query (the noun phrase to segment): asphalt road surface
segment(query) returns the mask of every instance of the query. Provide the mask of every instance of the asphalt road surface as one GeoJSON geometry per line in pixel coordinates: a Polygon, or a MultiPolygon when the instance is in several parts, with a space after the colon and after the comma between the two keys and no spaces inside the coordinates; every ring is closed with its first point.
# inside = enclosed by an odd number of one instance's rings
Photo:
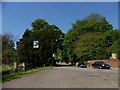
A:
{"type": "Polygon", "coordinates": [[[89,68],[81,68],[69,66],[65,66],[65,64],[62,66],[54,67],[51,69],[49,69],[34,73],[30,75],[28,75],[24,77],[10,81],[7,82],[3,84],[3,88],[118,88],[118,69],[106,70],[95,69],[89,68]]]}

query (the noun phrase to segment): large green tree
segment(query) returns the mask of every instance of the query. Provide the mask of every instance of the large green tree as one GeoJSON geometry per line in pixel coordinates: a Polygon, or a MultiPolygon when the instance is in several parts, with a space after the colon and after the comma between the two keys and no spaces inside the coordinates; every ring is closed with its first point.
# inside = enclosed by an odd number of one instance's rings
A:
{"type": "Polygon", "coordinates": [[[95,32],[97,33],[88,33],[81,36],[80,35],[80,39],[75,44],[74,52],[76,52],[77,56],[80,60],[91,60],[104,59],[109,58],[109,56],[106,51],[106,47],[104,46],[103,39],[103,34],[99,32],[95,32]]]}
{"type": "Polygon", "coordinates": [[[58,46],[60,41],[58,41],[56,44],[56,40],[60,40],[58,39],[61,37],[62,33],[60,29],[55,25],[52,25],[48,24],[45,20],[41,19],[38,19],[33,22],[32,23],[32,28],[31,30],[27,29],[25,31],[22,38],[17,42],[17,48],[19,55],[19,61],[21,62],[25,62],[29,64],[32,64],[32,66],[36,67],[38,66],[49,65],[53,63],[53,59],[54,60],[52,55],[56,52],[58,46]],[[39,48],[33,48],[33,41],[35,40],[39,41],[39,48]]]}
{"type": "MultiPolygon", "coordinates": [[[[81,36],[85,35],[83,34],[91,33],[95,33],[101,32],[102,35],[104,32],[105,32],[113,29],[112,25],[107,21],[105,17],[99,14],[94,13],[92,14],[91,14],[83,19],[82,20],[78,19],[77,19],[75,23],[72,24],[72,28],[68,30],[68,31],[65,36],[64,41],[65,47],[66,45],[66,51],[67,55],[65,56],[68,56],[69,60],[74,62],[79,61],[79,56],[75,54],[77,54],[74,49],[77,48],[81,48],[82,50],[82,47],[76,47],[76,45],[74,44],[79,43],[83,44],[81,43],[85,43],[84,42],[80,43],[82,42],[81,41],[81,37],[83,39],[81,36]],[[77,56],[76,59],[76,61],[73,57],[73,55],[77,56]]],[[[90,43],[92,45],[91,43],[93,42],[91,40],[90,43]]],[[[93,38],[95,37],[90,37],[93,38]]],[[[98,34],[94,34],[96,35],[98,34]]],[[[84,58],[86,58],[85,56],[84,58]]]]}

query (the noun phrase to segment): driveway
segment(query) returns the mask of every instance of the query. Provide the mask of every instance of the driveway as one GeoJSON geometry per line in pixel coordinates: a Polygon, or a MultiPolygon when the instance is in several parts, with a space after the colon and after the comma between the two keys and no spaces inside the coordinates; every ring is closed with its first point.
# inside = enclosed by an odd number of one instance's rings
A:
{"type": "Polygon", "coordinates": [[[118,69],[107,70],[103,70],[88,68],[81,68],[70,66],[66,66],[65,64],[62,66],[54,67],[51,69],[49,69],[34,73],[35,74],[28,75],[22,78],[17,79],[10,81],[7,82],[3,84],[3,88],[118,88],[118,69]]]}

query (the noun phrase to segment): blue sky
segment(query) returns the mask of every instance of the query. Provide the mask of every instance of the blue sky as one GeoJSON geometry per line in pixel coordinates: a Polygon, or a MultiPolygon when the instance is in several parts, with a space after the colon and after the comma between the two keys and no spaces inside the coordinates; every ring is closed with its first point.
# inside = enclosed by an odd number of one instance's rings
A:
{"type": "Polygon", "coordinates": [[[0,1],[0,35],[2,32],[2,3],[0,1]]]}
{"type": "Polygon", "coordinates": [[[80,2],[72,3],[74,2],[69,3],[71,2],[55,2],[34,2],[35,3],[31,2],[3,2],[2,5],[2,27],[3,33],[12,33],[18,39],[20,39],[21,38],[26,28],[30,29],[31,27],[31,23],[38,18],[40,18],[44,19],[50,24],[54,24],[58,26],[62,31],[66,33],[71,27],[71,24],[75,22],[77,18],[78,19],[82,19],[92,13],[98,13],[106,17],[108,21],[112,24],[114,28],[118,28],[118,3],[116,2],[80,2]]]}

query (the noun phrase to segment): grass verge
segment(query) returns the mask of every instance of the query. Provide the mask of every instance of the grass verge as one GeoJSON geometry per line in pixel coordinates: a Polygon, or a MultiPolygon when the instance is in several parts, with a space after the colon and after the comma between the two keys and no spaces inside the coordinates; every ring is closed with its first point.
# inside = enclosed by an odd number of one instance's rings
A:
{"type": "Polygon", "coordinates": [[[49,67],[40,67],[35,69],[31,69],[26,71],[18,72],[14,72],[8,75],[6,75],[2,76],[2,83],[6,83],[4,82],[9,81],[15,79],[20,78],[26,75],[30,74],[34,72],[37,72],[43,70],[53,68],[51,66],[49,67]]]}

